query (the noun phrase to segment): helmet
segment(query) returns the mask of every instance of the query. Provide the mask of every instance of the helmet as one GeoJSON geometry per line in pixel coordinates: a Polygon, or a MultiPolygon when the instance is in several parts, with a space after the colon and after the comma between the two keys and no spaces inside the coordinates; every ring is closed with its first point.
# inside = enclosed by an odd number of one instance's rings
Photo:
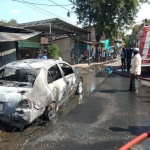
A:
{"type": "Polygon", "coordinates": [[[135,52],[139,52],[139,48],[134,48],[133,51],[135,52]]]}

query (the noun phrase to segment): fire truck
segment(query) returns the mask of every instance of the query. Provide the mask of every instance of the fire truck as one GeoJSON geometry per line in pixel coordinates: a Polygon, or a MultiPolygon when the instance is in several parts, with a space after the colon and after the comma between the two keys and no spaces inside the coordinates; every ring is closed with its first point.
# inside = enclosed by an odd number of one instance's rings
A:
{"type": "Polygon", "coordinates": [[[150,71],[150,26],[144,26],[139,32],[137,36],[136,46],[139,48],[142,61],[142,66],[141,64],[142,70],[143,71],[150,71]]]}

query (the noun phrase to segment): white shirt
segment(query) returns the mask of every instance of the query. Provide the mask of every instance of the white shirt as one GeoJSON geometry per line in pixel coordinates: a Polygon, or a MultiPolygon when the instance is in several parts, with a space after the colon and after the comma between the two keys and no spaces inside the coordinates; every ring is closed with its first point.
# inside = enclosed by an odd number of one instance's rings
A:
{"type": "Polygon", "coordinates": [[[136,54],[132,59],[131,63],[132,67],[131,68],[131,74],[140,75],[141,73],[141,58],[140,54],[136,54]]]}

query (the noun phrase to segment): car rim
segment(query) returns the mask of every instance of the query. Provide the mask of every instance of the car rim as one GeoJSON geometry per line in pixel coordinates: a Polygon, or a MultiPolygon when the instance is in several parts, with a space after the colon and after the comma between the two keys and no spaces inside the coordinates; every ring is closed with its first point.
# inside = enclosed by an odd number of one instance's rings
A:
{"type": "Polygon", "coordinates": [[[53,108],[51,106],[48,111],[48,117],[51,121],[53,114],[53,108]]]}
{"type": "Polygon", "coordinates": [[[49,120],[53,119],[55,116],[56,109],[55,111],[56,107],[56,105],[55,104],[51,104],[51,106],[49,108],[48,112],[48,116],[49,120]]]}
{"type": "Polygon", "coordinates": [[[78,92],[81,93],[82,93],[82,81],[80,80],[78,88],[78,92]]]}

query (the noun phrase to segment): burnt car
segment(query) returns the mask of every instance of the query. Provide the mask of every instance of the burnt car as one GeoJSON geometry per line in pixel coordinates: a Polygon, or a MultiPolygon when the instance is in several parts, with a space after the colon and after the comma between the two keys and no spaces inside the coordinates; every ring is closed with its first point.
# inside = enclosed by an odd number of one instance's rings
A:
{"type": "Polygon", "coordinates": [[[0,70],[0,121],[5,124],[7,124],[18,129],[23,130],[24,126],[29,124],[33,122],[37,118],[42,117],[46,119],[50,120],[54,117],[61,106],[66,103],[69,99],[73,97],[74,94],[81,94],[82,92],[83,79],[81,70],[75,69],[67,63],[63,61],[51,59],[43,60],[45,59],[28,59],[24,60],[16,61],[3,66],[0,70]]]}

